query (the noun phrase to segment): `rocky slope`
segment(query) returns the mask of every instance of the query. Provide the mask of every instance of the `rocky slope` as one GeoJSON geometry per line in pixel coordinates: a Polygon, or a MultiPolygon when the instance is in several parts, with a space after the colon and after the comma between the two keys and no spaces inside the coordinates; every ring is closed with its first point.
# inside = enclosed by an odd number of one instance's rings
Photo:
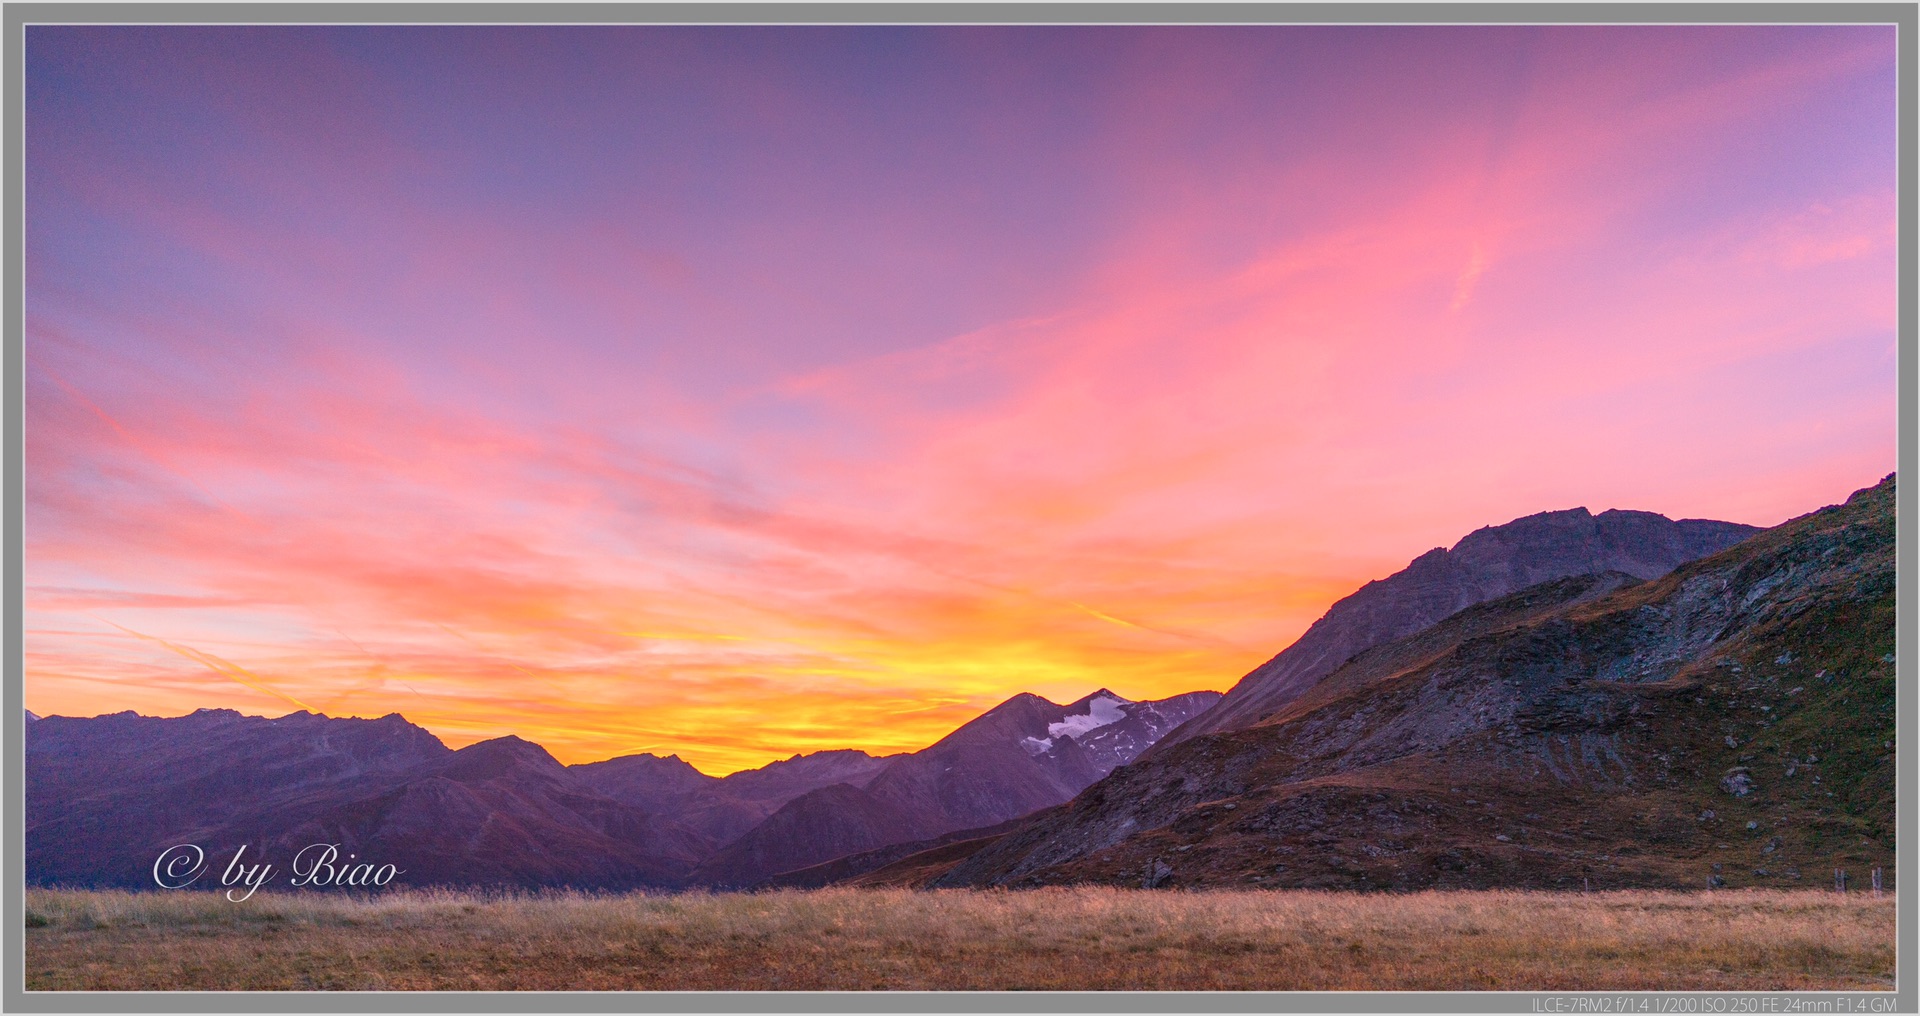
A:
{"type": "Polygon", "coordinates": [[[1585,507],[1533,515],[1470,533],[1450,550],[1435,548],[1390,577],[1373,581],[1336,603],[1292,645],[1241,679],[1218,704],[1161,739],[1156,752],[1200,734],[1248,726],[1267,718],[1354,655],[1374,645],[1417,632],[1466,607],[1552,579],[1614,570],[1646,580],[1660,577],[1678,565],[1730,547],[1757,532],[1754,527],[1708,520],[1672,520],[1651,512],[1610,510],[1594,516],[1585,507]]]}
{"type": "Polygon", "coordinates": [[[1032,885],[1088,881],[1147,886],[1245,885],[1404,888],[1435,886],[1584,887],[1830,884],[1832,868],[1846,868],[1858,886],[1877,865],[1891,880],[1894,843],[1894,482],[1892,477],[1837,506],[1799,518],[1649,582],[1616,573],[1549,581],[1449,616],[1437,625],[1359,654],[1255,724],[1166,745],[1094,785],[1066,805],[958,859],[935,886],[1032,885]]]}
{"type": "Polygon", "coordinates": [[[844,784],[813,791],[790,800],[761,824],[702,863],[691,875],[692,882],[723,887],[747,887],[781,873],[815,865],[845,855],[995,824],[1065,801],[1104,774],[1134,758],[1157,737],[1209,705],[1219,696],[1217,692],[1197,692],[1154,702],[1129,702],[1104,689],[1065,706],[1031,694],[1016,695],[924,750],[893,759],[862,787],[844,784]]]}

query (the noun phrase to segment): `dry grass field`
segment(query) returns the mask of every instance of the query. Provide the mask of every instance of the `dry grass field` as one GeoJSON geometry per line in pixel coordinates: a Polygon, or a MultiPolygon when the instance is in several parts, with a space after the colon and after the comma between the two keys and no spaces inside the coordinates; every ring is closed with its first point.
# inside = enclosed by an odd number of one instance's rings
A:
{"type": "Polygon", "coordinates": [[[1364,894],[1297,891],[1160,891],[1066,888],[1016,892],[835,889],[744,894],[639,895],[398,893],[369,899],[319,894],[261,894],[241,904],[211,894],[29,890],[25,974],[28,989],[1476,989],[1892,989],[1896,914],[1892,896],[1756,890],[1685,893],[1629,891],[1576,894],[1482,891],[1364,894]]]}

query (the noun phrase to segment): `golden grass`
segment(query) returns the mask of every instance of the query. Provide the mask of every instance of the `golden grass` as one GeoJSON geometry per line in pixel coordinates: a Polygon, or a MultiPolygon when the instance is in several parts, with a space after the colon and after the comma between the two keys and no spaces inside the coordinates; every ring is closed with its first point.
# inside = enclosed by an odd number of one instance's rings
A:
{"type": "Polygon", "coordinates": [[[1493,891],[1368,894],[1297,891],[1172,892],[1081,887],[1012,892],[830,889],[749,894],[652,895],[397,893],[368,899],[315,893],[264,894],[240,904],[204,893],[28,890],[27,989],[159,989],[1428,989],[1892,989],[1896,914],[1893,897],[1796,891],[1538,893],[1493,891]]]}

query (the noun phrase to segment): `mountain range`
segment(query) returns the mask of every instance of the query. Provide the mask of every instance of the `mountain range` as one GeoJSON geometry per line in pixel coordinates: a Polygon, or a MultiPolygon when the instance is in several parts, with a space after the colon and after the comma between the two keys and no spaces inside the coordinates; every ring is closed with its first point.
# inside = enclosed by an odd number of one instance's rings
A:
{"type": "Polygon", "coordinates": [[[1154,886],[1475,887],[1588,888],[1822,884],[1836,866],[1862,879],[1871,867],[1891,868],[1894,847],[1895,485],[1891,475],[1881,484],[1649,581],[1616,571],[1549,581],[1453,614],[1436,625],[1360,653],[1256,723],[1188,737],[1110,775],[1065,805],[922,872],[921,885],[970,886],[1096,882],[1154,886]]]}
{"type": "Polygon", "coordinates": [[[743,885],[832,857],[998,822],[1062,802],[1219,697],[1217,692],[1195,692],[1156,702],[1131,702],[1104,690],[1065,706],[1019,694],[922,751],[878,758],[856,750],[822,751],[715,779],[676,758],[643,754],[566,767],[536,744],[509,735],[454,750],[397,714],[369,720],[296,713],[272,719],[207,708],[179,718],[143,717],[130,712],[85,719],[29,716],[26,727],[27,868],[34,884],[149,885],[154,858],[174,844],[249,845],[254,855],[288,859],[308,843],[341,843],[341,852],[397,865],[411,884],[562,886],[620,888],[694,884],[743,885]]]}
{"type": "Polygon", "coordinates": [[[1465,608],[1553,579],[1615,571],[1643,579],[1658,578],[1681,564],[1734,545],[1759,531],[1754,527],[1710,520],[1672,520],[1649,512],[1610,510],[1595,515],[1582,508],[1533,515],[1470,533],[1450,549],[1434,548],[1388,578],[1372,581],[1336,603],[1294,643],[1240,680],[1218,704],[1169,734],[1162,748],[1201,734],[1251,725],[1266,719],[1360,651],[1393,639],[1413,634],[1465,608]]]}
{"type": "MultiPolygon", "coordinates": [[[[1683,700],[1710,677],[1771,671],[1726,647],[1775,646],[1781,604],[1867,597],[1892,543],[1888,506],[1884,547],[1867,517],[1892,498],[1892,478],[1847,504],[1771,530],[1632,512],[1555,511],[1480,530],[1339,601],[1298,640],[1231,688],[1134,703],[1104,689],[1065,705],[1017,694],[921,751],[881,757],[854,750],[816,752],[716,779],[673,756],[636,755],[565,767],[537,745],[509,736],[453,750],[397,715],[362,721],[297,713],[274,719],[206,709],[184,717],[32,717],[26,723],[28,879],[35,884],[145,885],[158,851],[176,843],[241,844],[278,858],[316,841],[405,869],[404,884],[642,887],[860,884],[1023,885],[1091,881],[1138,885],[1379,885],[1673,883],[1693,876],[1695,838],[1647,839],[1647,822],[1670,834],[1673,808],[1704,803],[1694,834],[1720,831],[1696,769],[1725,761],[1683,700]],[[1818,569],[1780,565],[1814,518],[1844,536],[1818,546],[1818,569]],[[1634,738],[1659,730],[1657,751],[1634,738]],[[1552,836],[1584,836],[1577,849],[1552,836]]],[[[1816,728],[1831,716],[1807,708],[1830,698],[1805,681],[1791,692],[1748,690],[1739,697],[1816,728]]],[[[1880,671],[1849,656],[1811,678],[1846,702],[1869,701],[1880,671]]],[[[1839,661],[1836,647],[1797,630],[1779,659],[1839,661]]],[[[1795,773],[1842,758],[1803,737],[1795,773]]],[[[1847,803],[1878,815],[1872,792],[1847,803]]],[[[1844,755],[1865,774],[1879,764],[1844,755]]],[[[1738,881],[1721,861],[1712,878],[1738,881]]],[[[1773,848],[1805,851],[1788,835],[1773,848]]]]}
{"type": "Polygon", "coordinates": [[[1220,693],[1204,690],[1153,702],[1132,703],[1103,689],[1064,707],[1032,694],[1017,695],[961,727],[925,750],[895,759],[862,786],[839,783],[792,798],[763,823],[711,857],[692,873],[693,882],[724,887],[747,887],[773,875],[894,843],[994,824],[1063,802],[1109,772],[1133,759],[1159,737],[1213,703],[1220,693]]]}

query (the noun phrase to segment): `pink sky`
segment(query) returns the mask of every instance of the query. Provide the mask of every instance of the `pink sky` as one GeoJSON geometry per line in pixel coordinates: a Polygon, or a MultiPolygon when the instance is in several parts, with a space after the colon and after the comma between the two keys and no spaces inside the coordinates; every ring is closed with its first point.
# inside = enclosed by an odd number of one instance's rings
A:
{"type": "Polygon", "coordinates": [[[912,750],[1020,690],[1066,701],[1103,686],[1134,699],[1228,686],[1301,633],[1333,600],[1476,528],[1544,510],[1628,508],[1770,525],[1841,499],[1893,470],[1895,450],[1894,59],[1892,28],[30,30],[28,42],[27,707],[39,713],[402,713],[454,744],[516,732],[571,762],[653,750],[719,773],[822,747],[912,750]]]}

